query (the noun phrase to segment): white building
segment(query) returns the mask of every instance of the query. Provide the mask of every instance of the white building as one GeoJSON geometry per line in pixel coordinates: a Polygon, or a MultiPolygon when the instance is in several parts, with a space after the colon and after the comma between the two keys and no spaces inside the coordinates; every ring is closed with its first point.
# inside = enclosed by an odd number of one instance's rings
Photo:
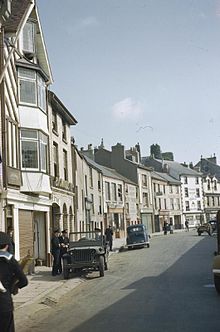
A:
{"type": "Polygon", "coordinates": [[[5,33],[4,44],[4,57],[5,61],[1,66],[0,72],[3,73],[3,88],[1,92],[1,135],[2,169],[1,218],[1,229],[6,231],[8,226],[14,227],[15,253],[16,258],[19,259],[29,254],[36,259],[41,259],[46,265],[48,261],[49,245],[50,240],[49,233],[51,199],[50,198],[51,193],[48,156],[49,136],[46,98],[48,85],[52,82],[52,76],[35,1],[13,0],[11,6],[11,15],[2,28],[1,39],[5,33]]]}

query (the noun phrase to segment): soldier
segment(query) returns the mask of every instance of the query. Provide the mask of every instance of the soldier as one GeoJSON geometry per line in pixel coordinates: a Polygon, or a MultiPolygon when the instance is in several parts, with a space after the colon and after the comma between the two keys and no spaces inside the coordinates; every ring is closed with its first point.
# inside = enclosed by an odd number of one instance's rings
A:
{"type": "Polygon", "coordinates": [[[113,231],[111,225],[108,225],[110,226],[106,229],[105,233],[106,237],[106,240],[109,244],[110,251],[112,251],[113,241],[113,231]]]}
{"type": "Polygon", "coordinates": [[[59,269],[59,273],[62,273],[62,258],[65,253],[67,253],[67,250],[69,246],[69,239],[67,235],[68,235],[67,230],[63,230],[61,233],[61,236],[59,236],[60,250],[60,254],[59,269]]]}
{"type": "Polygon", "coordinates": [[[6,233],[0,231],[0,280],[3,286],[0,290],[0,332],[15,332],[14,324],[13,307],[13,302],[11,294],[13,293],[15,287],[21,288],[25,287],[28,283],[28,281],[22,270],[20,266],[13,256],[7,251],[10,244],[11,243],[10,238],[6,233]]]}
{"type": "Polygon", "coordinates": [[[51,252],[53,256],[53,263],[52,272],[52,276],[55,276],[59,274],[60,262],[60,249],[59,234],[59,230],[55,230],[54,233],[54,234],[51,240],[51,252]]]}

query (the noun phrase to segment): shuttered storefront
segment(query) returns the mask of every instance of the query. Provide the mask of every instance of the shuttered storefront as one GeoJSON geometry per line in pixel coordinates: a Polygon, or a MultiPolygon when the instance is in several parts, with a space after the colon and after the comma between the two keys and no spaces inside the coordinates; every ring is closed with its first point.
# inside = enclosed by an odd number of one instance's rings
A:
{"type": "Polygon", "coordinates": [[[20,255],[20,259],[24,258],[25,256],[29,254],[33,257],[33,245],[34,241],[33,236],[34,232],[33,231],[33,213],[32,211],[24,210],[19,210],[19,237],[20,255]]]}

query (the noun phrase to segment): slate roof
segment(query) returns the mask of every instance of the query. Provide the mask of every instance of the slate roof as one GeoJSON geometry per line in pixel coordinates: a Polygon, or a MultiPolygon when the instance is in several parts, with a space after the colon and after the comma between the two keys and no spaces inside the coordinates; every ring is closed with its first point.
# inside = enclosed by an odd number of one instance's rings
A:
{"type": "Polygon", "coordinates": [[[201,172],[205,175],[215,176],[219,181],[220,179],[220,166],[216,164],[205,158],[202,158],[195,166],[195,167],[199,167],[201,172]]]}
{"type": "Polygon", "coordinates": [[[33,1],[27,0],[13,0],[11,4],[11,14],[10,16],[4,24],[3,23],[6,32],[10,32],[14,33],[16,32],[23,17],[27,9],[31,3],[33,1]]]}
{"type": "Polygon", "coordinates": [[[193,176],[197,177],[198,176],[202,176],[202,174],[190,168],[186,167],[179,163],[178,162],[165,160],[155,159],[145,157],[141,159],[147,166],[151,166],[154,167],[155,170],[161,172],[165,169],[165,166],[167,166],[167,169],[165,174],[169,174],[172,177],[178,180],[179,180],[181,175],[189,176],[193,176]]]}
{"type": "Polygon", "coordinates": [[[154,177],[154,174],[160,178],[157,179],[161,178],[169,183],[172,184],[180,185],[181,183],[181,182],[167,174],[167,173],[156,172],[152,172],[152,177],[154,177]]]}
{"type": "Polygon", "coordinates": [[[93,160],[84,155],[83,156],[88,164],[95,168],[103,174],[104,176],[112,178],[116,178],[117,179],[133,185],[137,186],[136,184],[127,178],[121,175],[114,169],[109,168],[105,166],[103,166],[97,163],[93,160]]]}

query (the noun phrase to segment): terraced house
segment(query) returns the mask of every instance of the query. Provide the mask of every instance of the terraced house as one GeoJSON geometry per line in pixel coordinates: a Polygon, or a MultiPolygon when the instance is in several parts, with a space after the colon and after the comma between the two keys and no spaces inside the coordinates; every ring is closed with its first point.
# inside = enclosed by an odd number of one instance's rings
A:
{"type": "Polygon", "coordinates": [[[14,229],[16,259],[20,259],[28,254],[40,260],[46,264],[48,260],[50,238],[49,227],[50,229],[51,190],[49,170],[49,133],[48,124],[47,91],[48,87],[52,82],[52,76],[37,8],[34,0],[12,0],[11,5],[11,13],[2,25],[1,32],[1,42],[3,47],[1,55],[1,129],[1,140],[0,144],[2,159],[0,210],[1,229],[6,230],[11,225],[14,229]]]}

